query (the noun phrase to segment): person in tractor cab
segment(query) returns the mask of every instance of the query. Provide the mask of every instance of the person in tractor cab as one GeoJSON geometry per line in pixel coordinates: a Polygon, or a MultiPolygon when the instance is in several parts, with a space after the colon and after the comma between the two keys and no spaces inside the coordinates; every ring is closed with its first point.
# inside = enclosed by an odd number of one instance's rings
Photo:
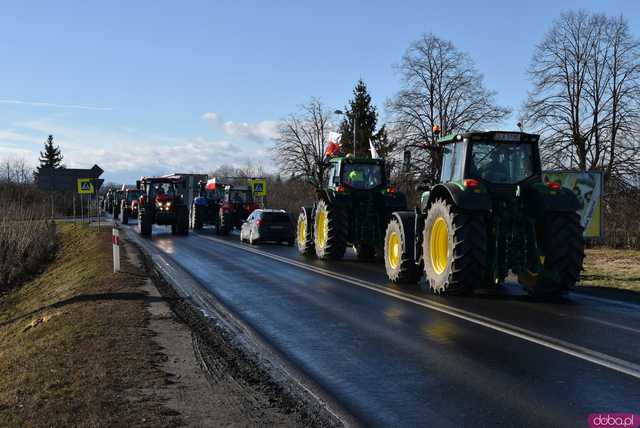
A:
{"type": "Polygon", "coordinates": [[[350,171],[347,177],[348,179],[348,183],[351,187],[358,188],[363,188],[364,186],[364,175],[362,171],[358,169],[353,169],[355,170],[350,171]]]}
{"type": "Polygon", "coordinates": [[[508,157],[507,148],[501,145],[497,145],[492,148],[490,152],[486,154],[479,152],[474,153],[472,169],[472,175],[488,180],[489,182],[500,183],[505,182],[509,176],[508,166],[505,161],[508,157]]]}

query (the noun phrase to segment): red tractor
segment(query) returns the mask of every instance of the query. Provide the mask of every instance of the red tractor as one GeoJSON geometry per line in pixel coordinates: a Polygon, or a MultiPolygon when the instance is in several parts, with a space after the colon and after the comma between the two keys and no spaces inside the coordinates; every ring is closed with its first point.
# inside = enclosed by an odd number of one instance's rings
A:
{"type": "Polygon", "coordinates": [[[128,220],[131,218],[137,218],[138,214],[139,198],[141,194],[141,191],[137,189],[128,189],[123,187],[123,196],[121,200],[120,210],[120,219],[123,224],[128,224],[128,220]]]}
{"type": "Polygon", "coordinates": [[[137,187],[142,191],[138,201],[138,230],[141,235],[150,236],[152,233],[152,225],[171,225],[172,234],[177,235],[187,235],[189,230],[189,211],[184,199],[183,195],[178,193],[178,189],[182,183],[182,179],[179,175],[169,177],[144,177],[137,183],[137,187]]]}
{"type": "Polygon", "coordinates": [[[252,189],[248,186],[232,185],[226,185],[224,188],[224,197],[220,203],[220,207],[219,224],[217,228],[217,232],[222,235],[227,235],[235,228],[239,229],[244,221],[258,206],[254,201],[252,189]]]}

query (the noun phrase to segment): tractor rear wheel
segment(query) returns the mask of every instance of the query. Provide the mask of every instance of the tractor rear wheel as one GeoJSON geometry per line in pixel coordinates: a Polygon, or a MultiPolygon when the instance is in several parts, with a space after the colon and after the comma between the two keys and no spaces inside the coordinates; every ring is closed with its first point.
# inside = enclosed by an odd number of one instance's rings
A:
{"type": "MultiPolygon", "coordinates": [[[[518,280],[531,295],[542,298],[553,298],[564,294],[579,281],[581,271],[583,267],[584,249],[583,229],[580,223],[580,217],[574,213],[555,213],[546,215],[542,234],[543,242],[538,244],[542,253],[540,261],[543,267],[543,273],[534,273],[530,269],[518,275],[518,280]]],[[[538,261],[529,260],[529,265],[534,263],[538,261]]]]}
{"type": "Polygon", "coordinates": [[[466,294],[472,291],[475,284],[485,276],[486,266],[487,234],[484,217],[478,213],[457,212],[449,202],[443,199],[437,199],[431,206],[428,211],[423,233],[423,244],[424,268],[427,280],[433,292],[454,295],[466,294]]]}
{"type": "Polygon", "coordinates": [[[346,250],[348,227],[348,221],[347,216],[343,209],[329,203],[324,200],[320,200],[316,206],[314,220],[314,245],[317,256],[321,259],[342,259],[346,250]]]}
{"type": "Polygon", "coordinates": [[[219,224],[217,228],[217,234],[225,236],[229,234],[233,228],[232,217],[231,213],[220,211],[220,219],[219,224]]]}
{"type": "Polygon", "coordinates": [[[313,234],[313,219],[308,214],[312,213],[312,208],[301,209],[297,222],[296,233],[296,242],[298,250],[303,256],[311,256],[315,255],[315,250],[313,234]]]}
{"type": "Polygon", "coordinates": [[[127,226],[129,218],[127,208],[123,205],[121,208],[121,223],[127,226]]]}
{"type": "Polygon", "coordinates": [[[387,227],[385,236],[384,253],[385,267],[388,277],[392,283],[416,284],[419,280],[421,275],[420,267],[415,262],[414,258],[410,253],[414,252],[408,247],[413,245],[414,237],[414,233],[413,228],[403,227],[396,218],[392,218],[387,227]]]}
{"type": "Polygon", "coordinates": [[[151,214],[145,209],[140,208],[138,218],[138,231],[140,235],[147,236],[151,236],[152,232],[152,223],[151,214]]]}
{"type": "Polygon", "coordinates": [[[204,207],[200,205],[195,205],[195,203],[192,207],[190,214],[191,218],[190,219],[190,225],[193,230],[202,230],[203,226],[204,207]]]}

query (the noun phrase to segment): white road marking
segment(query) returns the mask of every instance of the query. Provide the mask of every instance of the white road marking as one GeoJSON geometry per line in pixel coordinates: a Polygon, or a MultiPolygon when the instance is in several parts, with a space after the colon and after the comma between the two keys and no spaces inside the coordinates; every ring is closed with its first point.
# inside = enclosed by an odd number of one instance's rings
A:
{"type": "Polygon", "coordinates": [[[193,235],[199,238],[209,240],[249,252],[338,280],[401,300],[408,302],[470,322],[547,348],[555,350],[624,374],[640,380],[640,365],[624,360],[555,338],[541,334],[504,322],[480,315],[461,309],[408,294],[398,290],[389,289],[368,281],[337,273],[291,259],[232,242],[198,234],[193,235]]]}

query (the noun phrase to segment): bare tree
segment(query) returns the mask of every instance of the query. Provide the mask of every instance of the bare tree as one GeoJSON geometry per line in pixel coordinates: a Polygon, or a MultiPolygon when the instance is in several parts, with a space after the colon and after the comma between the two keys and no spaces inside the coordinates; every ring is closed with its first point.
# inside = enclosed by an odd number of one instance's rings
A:
{"type": "MultiPolygon", "coordinates": [[[[394,133],[401,136],[406,145],[413,146],[432,143],[437,136],[433,127],[438,126],[440,136],[453,131],[464,131],[497,123],[510,114],[510,109],[496,105],[494,100],[495,92],[486,89],[483,84],[483,78],[468,55],[457,50],[451,42],[439,38],[432,34],[425,34],[422,38],[411,45],[403,56],[399,69],[403,82],[403,89],[386,105],[392,115],[392,126],[394,133]]],[[[414,157],[422,169],[427,169],[429,178],[434,179],[439,175],[439,152],[428,152],[414,149],[414,157]]]]}
{"type": "Polygon", "coordinates": [[[280,168],[280,172],[297,179],[308,180],[314,187],[319,188],[324,181],[326,170],[324,160],[328,134],[333,125],[330,121],[330,111],[326,109],[319,99],[313,98],[307,104],[302,106],[299,113],[291,115],[280,123],[279,136],[276,140],[277,144],[273,147],[272,151],[275,162],[280,168]]]}
{"type": "Polygon", "coordinates": [[[585,11],[563,13],[536,49],[529,71],[534,85],[525,106],[525,116],[527,123],[533,125],[543,136],[541,147],[543,160],[547,166],[583,170],[604,169],[607,182],[613,174],[619,177],[629,176],[640,167],[638,154],[639,144],[637,134],[640,115],[640,43],[630,35],[627,22],[622,17],[610,18],[600,14],[590,14],[585,11]]]}

